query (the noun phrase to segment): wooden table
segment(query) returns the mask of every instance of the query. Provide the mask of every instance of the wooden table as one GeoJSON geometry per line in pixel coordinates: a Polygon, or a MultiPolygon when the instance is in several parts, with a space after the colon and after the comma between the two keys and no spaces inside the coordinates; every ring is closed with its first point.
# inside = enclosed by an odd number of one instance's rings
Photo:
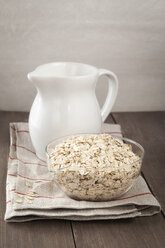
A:
{"type": "Polygon", "coordinates": [[[83,248],[114,248],[118,247],[123,248],[146,247],[161,248],[165,247],[165,223],[164,219],[165,209],[165,128],[165,112],[129,113],[114,113],[107,118],[107,123],[120,123],[124,136],[134,139],[143,145],[146,150],[143,167],[143,174],[151,190],[162,206],[162,212],[152,217],[138,217],[133,219],[98,221],[86,221],[82,222],[78,221],[48,220],[36,221],[21,223],[8,223],[4,222],[5,204],[5,186],[8,154],[9,150],[9,130],[8,126],[9,122],[27,121],[28,113],[14,112],[1,112],[0,113],[0,248],[30,248],[37,247],[41,248],[45,247],[52,248],[68,248],[72,247],[83,248]]]}

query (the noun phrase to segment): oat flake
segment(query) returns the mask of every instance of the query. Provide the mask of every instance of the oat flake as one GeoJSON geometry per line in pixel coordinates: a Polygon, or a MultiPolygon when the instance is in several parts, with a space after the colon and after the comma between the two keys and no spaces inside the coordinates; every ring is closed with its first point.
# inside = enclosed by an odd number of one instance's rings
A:
{"type": "Polygon", "coordinates": [[[100,200],[106,200],[111,199],[122,194],[131,186],[134,179],[139,175],[139,171],[141,164],[140,158],[133,152],[131,146],[122,142],[120,139],[115,138],[108,134],[100,134],[96,135],[73,136],[65,140],[61,143],[57,145],[51,153],[49,162],[54,173],[55,179],[60,186],[64,189],[67,194],[76,199],[85,200],[91,200],[95,201],[100,200]]]}

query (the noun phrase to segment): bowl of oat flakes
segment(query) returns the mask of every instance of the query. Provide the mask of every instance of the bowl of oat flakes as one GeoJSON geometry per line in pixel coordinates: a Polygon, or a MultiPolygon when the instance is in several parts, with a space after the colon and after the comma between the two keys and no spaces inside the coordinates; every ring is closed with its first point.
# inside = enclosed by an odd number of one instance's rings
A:
{"type": "Polygon", "coordinates": [[[46,150],[48,167],[49,171],[53,174],[55,183],[70,197],[77,200],[100,201],[106,201],[118,198],[127,192],[135,182],[140,173],[144,154],[144,150],[142,146],[135,141],[125,138],[114,137],[109,134],[77,134],[75,135],[67,136],[53,141],[47,145],[46,150]]]}

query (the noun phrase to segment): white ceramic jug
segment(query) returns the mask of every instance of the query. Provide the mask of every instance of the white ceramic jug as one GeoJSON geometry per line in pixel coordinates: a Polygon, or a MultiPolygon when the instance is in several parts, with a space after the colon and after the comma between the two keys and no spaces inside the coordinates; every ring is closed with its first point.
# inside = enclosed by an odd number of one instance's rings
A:
{"type": "Polygon", "coordinates": [[[68,62],[56,62],[54,63],[45,64],[38,67],[32,72],[28,74],[28,79],[32,81],[37,90],[37,94],[31,109],[29,119],[29,128],[31,139],[37,155],[41,160],[46,160],[45,152],[45,148],[48,143],[54,139],[67,135],[78,133],[99,133],[101,130],[101,125],[104,121],[110,112],[116,98],[118,87],[118,81],[116,75],[110,71],[102,69],[98,69],[93,66],[85,64],[68,62]],[[95,87],[100,75],[106,75],[109,79],[109,87],[107,97],[101,112],[95,94],[95,87]]]}

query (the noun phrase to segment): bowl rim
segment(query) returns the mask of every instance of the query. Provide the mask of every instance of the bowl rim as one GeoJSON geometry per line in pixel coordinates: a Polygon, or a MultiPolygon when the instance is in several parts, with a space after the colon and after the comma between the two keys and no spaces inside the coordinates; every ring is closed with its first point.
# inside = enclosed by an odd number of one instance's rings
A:
{"type": "MultiPolygon", "coordinates": [[[[58,138],[53,139],[53,140],[46,145],[45,150],[47,158],[47,159],[51,159],[50,158],[48,151],[48,146],[52,143],[57,140],[57,141],[62,139],[66,139],[70,137],[80,136],[85,135],[83,136],[87,135],[92,136],[96,135],[103,134],[109,135],[117,139],[125,141],[131,143],[135,145],[141,150],[142,154],[139,159],[133,162],[128,164],[128,165],[132,165],[141,161],[143,161],[144,156],[145,152],[145,151],[142,145],[135,141],[129,138],[121,137],[113,134],[105,133],[78,133],[74,134],[62,136],[58,138]]],[[[69,166],[71,165],[68,165],[68,166],[60,168],[57,169],[60,170],[70,167],[69,166]]],[[[56,170],[52,170],[48,169],[53,172],[56,170]]],[[[119,167],[122,168],[122,166],[119,167]]]]}

